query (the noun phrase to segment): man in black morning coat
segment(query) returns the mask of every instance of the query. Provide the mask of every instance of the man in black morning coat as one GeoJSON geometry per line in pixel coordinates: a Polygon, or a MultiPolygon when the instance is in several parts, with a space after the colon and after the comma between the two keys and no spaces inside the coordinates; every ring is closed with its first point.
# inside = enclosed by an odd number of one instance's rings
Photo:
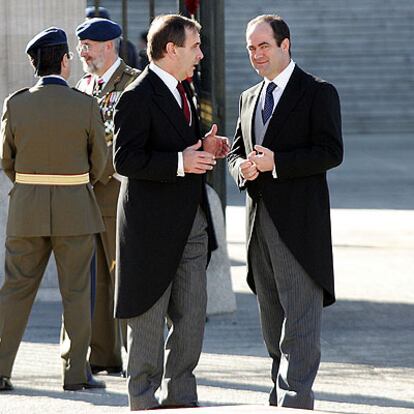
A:
{"type": "Polygon", "coordinates": [[[166,15],[154,20],[148,34],[149,67],[126,89],[117,106],[115,117],[114,163],[116,171],[126,177],[121,184],[118,212],[116,317],[128,319],[128,364],[127,369],[129,402],[131,410],[173,406],[197,406],[196,382],[193,371],[197,364],[201,351],[206,309],[206,269],[208,254],[215,242],[206,195],[204,179],[205,172],[212,169],[215,163],[214,156],[223,157],[227,151],[226,139],[216,136],[216,125],[201,142],[196,111],[180,83],[193,74],[194,67],[203,57],[200,47],[200,26],[196,22],[178,15],[166,15]],[[165,346],[167,350],[164,369],[163,359],[165,315],[168,317],[170,330],[165,346]],[[160,387],[159,401],[153,394],[160,387]]]}
{"type": "Polygon", "coordinates": [[[325,172],[341,163],[343,155],[339,99],[334,87],[302,71],[290,57],[290,33],[287,25],[279,16],[265,15],[253,19],[247,26],[246,39],[250,62],[264,81],[241,93],[239,119],[229,161],[230,171],[240,189],[247,189],[247,245],[248,283],[258,295],[263,334],[269,354],[273,360],[272,371],[273,389],[270,395],[270,404],[293,408],[312,409],[314,401],[312,387],[320,362],[320,327],[322,307],[333,303],[335,299],[333,274],[329,198],[325,172]]]}

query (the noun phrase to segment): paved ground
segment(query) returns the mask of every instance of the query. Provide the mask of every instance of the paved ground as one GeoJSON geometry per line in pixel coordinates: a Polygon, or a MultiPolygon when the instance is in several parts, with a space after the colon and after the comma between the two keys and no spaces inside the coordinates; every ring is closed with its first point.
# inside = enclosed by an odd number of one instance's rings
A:
{"type": "MultiPolygon", "coordinates": [[[[414,185],[412,161],[414,157],[414,142],[411,136],[381,137],[355,137],[347,138],[347,156],[343,167],[330,176],[333,209],[332,216],[337,295],[338,302],[324,311],[322,339],[322,362],[315,386],[317,410],[330,413],[387,414],[414,413],[414,185]]],[[[227,233],[232,266],[233,287],[236,293],[238,309],[234,315],[211,318],[207,324],[204,349],[197,371],[200,401],[203,406],[265,405],[270,385],[269,375],[270,362],[262,342],[255,298],[248,290],[244,280],[244,212],[240,198],[229,182],[231,206],[227,207],[227,233]]],[[[16,391],[0,394],[0,413],[115,413],[128,411],[125,383],[122,378],[106,377],[108,387],[105,391],[63,392],[61,388],[58,349],[60,318],[60,305],[56,303],[39,303],[35,304],[32,316],[15,364],[13,379],[16,391]]],[[[247,410],[240,408],[240,412],[258,412],[253,408],[247,410]]]]}

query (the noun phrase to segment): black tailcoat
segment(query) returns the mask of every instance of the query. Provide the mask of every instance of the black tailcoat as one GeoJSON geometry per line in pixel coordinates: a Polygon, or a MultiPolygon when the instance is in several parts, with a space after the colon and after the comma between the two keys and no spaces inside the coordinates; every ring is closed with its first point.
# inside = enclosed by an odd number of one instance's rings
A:
{"type": "Polygon", "coordinates": [[[177,177],[178,153],[187,147],[195,144],[200,137],[199,124],[193,107],[193,125],[188,127],[183,112],[171,92],[160,78],[147,67],[143,72],[124,92],[116,108],[115,120],[114,164],[117,172],[125,177],[122,181],[118,203],[117,228],[117,258],[115,308],[115,317],[126,318],[135,317],[145,312],[159,299],[171,282],[176,272],[195,217],[198,206],[202,206],[208,220],[209,246],[210,252],[215,246],[215,241],[206,194],[204,175],[188,174],[183,177],[177,177]]]}
{"type": "MultiPolygon", "coordinates": [[[[295,257],[307,272],[324,290],[324,306],[335,302],[331,237],[329,196],[326,178],[326,171],[340,164],[343,157],[343,151],[339,97],[333,86],[306,73],[296,66],[269,123],[262,145],[275,152],[275,160],[277,179],[273,178],[271,172],[260,173],[258,179],[246,183],[239,174],[237,163],[238,158],[245,158],[254,148],[254,117],[263,82],[243,92],[240,99],[240,111],[235,137],[229,157],[229,168],[240,189],[247,189],[247,242],[249,246],[254,224],[257,201],[262,199],[282,239],[295,257]]],[[[248,282],[254,292],[254,276],[248,265],[248,282]]],[[[248,248],[248,264],[250,252],[248,248]]]]}

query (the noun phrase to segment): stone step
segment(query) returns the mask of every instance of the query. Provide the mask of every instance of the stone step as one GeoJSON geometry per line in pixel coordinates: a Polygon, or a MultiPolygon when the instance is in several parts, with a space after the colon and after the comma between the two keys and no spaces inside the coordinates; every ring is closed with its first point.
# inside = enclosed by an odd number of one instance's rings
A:
{"type": "MultiPolygon", "coordinates": [[[[330,67],[313,63],[307,63],[297,62],[300,67],[305,69],[306,71],[324,79],[335,79],[335,83],[342,82],[346,84],[362,86],[369,91],[372,85],[384,85],[384,81],[388,83],[391,88],[391,94],[395,88],[407,87],[414,84],[414,78],[403,70],[397,70],[394,72],[385,70],[370,68],[361,69],[357,74],[355,69],[350,66],[344,66],[335,71],[335,67],[330,67]],[[396,82],[397,78],[400,81],[396,82]]],[[[227,72],[231,77],[228,81],[232,84],[237,84],[249,88],[249,80],[251,80],[251,86],[260,81],[254,70],[250,65],[247,60],[242,59],[235,62],[239,67],[227,72]],[[239,81],[244,81],[240,84],[239,81]]]]}
{"type": "MultiPolygon", "coordinates": [[[[312,20],[316,10],[321,10],[316,15],[316,20],[332,21],[331,18],[335,18],[335,20],[347,20],[352,21],[366,17],[368,21],[375,20],[376,16],[387,18],[383,21],[386,23],[391,19],[396,19],[399,15],[400,10],[404,10],[408,13],[412,13],[412,2],[408,0],[403,1],[397,0],[393,2],[389,0],[384,0],[380,1],[376,0],[362,0],[364,1],[355,0],[343,2],[333,1],[329,2],[325,0],[308,2],[301,0],[293,1],[291,0],[278,7],[272,7],[274,13],[279,14],[287,20],[291,21],[300,20],[312,20]],[[371,12],[375,10],[374,14],[371,12]]],[[[244,7],[232,8],[232,13],[230,18],[235,19],[242,17],[251,18],[255,15],[269,13],[269,9],[265,6],[261,8],[252,6],[254,7],[244,7]]],[[[270,3],[270,1],[264,1],[261,3],[270,3]]],[[[407,13],[404,18],[409,18],[407,13]]]]}
{"type": "MultiPolygon", "coordinates": [[[[318,41],[322,38],[326,39],[326,44],[333,44],[338,41],[344,44],[353,46],[353,48],[363,47],[367,43],[372,44],[380,50],[381,44],[388,43],[388,45],[392,45],[392,39],[384,39],[384,33],[377,29],[369,29],[359,26],[344,25],[338,28],[323,25],[319,30],[315,31],[312,29],[319,26],[307,25],[304,24],[299,30],[295,30],[295,28],[291,26],[291,35],[292,45],[296,44],[299,39],[307,44],[318,44],[318,41]],[[309,37],[309,32],[313,33],[314,37],[309,37]],[[355,43],[355,39],[358,39],[358,43],[355,43]]],[[[241,26],[238,24],[233,25],[226,22],[226,41],[233,43],[241,43],[245,42],[245,25],[241,26]]],[[[408,22],[399,26],[399,35],[412,35],[412,25],[408,22]]]]}

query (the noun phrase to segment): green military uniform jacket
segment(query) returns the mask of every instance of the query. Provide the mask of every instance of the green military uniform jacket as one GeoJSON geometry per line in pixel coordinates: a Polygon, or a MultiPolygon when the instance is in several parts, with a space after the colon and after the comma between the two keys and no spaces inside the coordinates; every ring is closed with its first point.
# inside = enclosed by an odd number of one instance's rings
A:
{"type": "Polygon", "coordinates": [[[46,236],[72,236],[97,233],[104,230],[103,224],[92,186],[102,174],[107,156],[107,148],[104,137],[104,127],[99,109],[94,99],[67,86],[56,84],[44,84],[40,81],[34,87],[19,91],[5,99],[1,125],[2,146],[1,151],[1,161],[4,171],[14,183],[15,173],[36,174],[71,175],[89,172],[91,183],[70,186],[56,185],[39,185],[15,183],[10,193],[9,211],[6,232],[8,236],[23,237],[46,236]]]}
{"type": "MultiPolygon", "coordinates": [[[[112,146],[114,125],[113,120],[113,116],[114,108],[120,97],[124,89],[134,80],[138,77],[140,71],[127,65],[122,59],[120,64],[101,92],[96,95],[104,120],[106,139],[109,150],[106,165],[102,175],[94,187],[95,194],[103,216],[112,217],[116,217],[117,205],[120,183],[113,175],[115,172],[112,159],[112,146]]],[[[95,82],[94,76],[90,74],[86,74],[78,83],[76,87],[81,91],[86,93],[92,96],[95,82]]]]}

